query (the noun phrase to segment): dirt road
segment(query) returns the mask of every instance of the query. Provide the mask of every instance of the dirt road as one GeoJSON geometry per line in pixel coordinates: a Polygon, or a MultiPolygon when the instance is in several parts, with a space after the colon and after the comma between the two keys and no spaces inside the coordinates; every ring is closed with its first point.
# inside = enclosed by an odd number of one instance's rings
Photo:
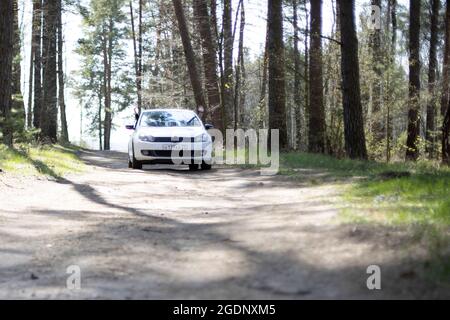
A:
{"type": "MultiPolygon", "coordinates": [[[[84,174],[51,181],[44,179],[18,179],[5,176],[0,184],[0,298],[73,298],[154,299],[167,298],[190,299],[301,299],[324,298],[418,298],[449,297],[449,289],[423,278],[417,266],[426,265],[426,254],[415,247],[414,252],[404,246],[405,233],[398,230],[376,230],[340,224],[337,215],[343,206],[336,193],[343,188],[337,182],[320,185],[289,180],[284,177],[262,177],[258,171],[229,168],[215,169],[209,172],[190,172],[181,167],[153,166],[135,171],[126,168],[126,155],[115,152],[83,152],[82,157],[89,165],[89,170],[84,174]],[[382,290],[368,290],[366,268],[373,264],[381,266],[382,290]],[[71,290],[66,287],[67,266],[78,265],[81,270],[81,290],[71,290]]],[[[304,171],[305,180],[317,173],[304,171]]]]}

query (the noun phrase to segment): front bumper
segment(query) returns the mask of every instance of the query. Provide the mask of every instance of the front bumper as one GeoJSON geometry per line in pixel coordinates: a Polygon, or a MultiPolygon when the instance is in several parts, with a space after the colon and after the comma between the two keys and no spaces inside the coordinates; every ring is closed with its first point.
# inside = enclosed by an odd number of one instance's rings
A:
{"type": "Polygon", "coordinates": [[[137,160],[146,163],[174,163],[179,164],[200,163],[204,162],[211,163],[212,146],[212,142],[182,142],[178,143],[164,142],[146,142],[138,140],[134,142],[134,155],[137,160]]]}

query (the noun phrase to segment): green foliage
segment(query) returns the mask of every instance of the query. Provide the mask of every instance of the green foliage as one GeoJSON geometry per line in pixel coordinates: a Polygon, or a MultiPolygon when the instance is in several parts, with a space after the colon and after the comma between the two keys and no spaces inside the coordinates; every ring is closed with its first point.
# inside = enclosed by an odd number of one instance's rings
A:
{"type": "Polygon", "coordinates": [[[134,72],[129,72],[134,69],[133,64],[127,60],[126,44],[128,33],[128,24],[126,10],[126,0],[91,0],[88,6],[79,5],[78,10],[83,18],[83,38],[79,39],[76,52],[81,58],[81,68],[75,72],[69,84],[74,90],[74,94],[82,104],[83,109],[86,110],[86,116],[90,121],[88,132],[91,136],[96,136],[103,126],[102,122],[104,113],[105,92],[104,83],[105,79],[104,59],[104,45],[111,48],[111,79],[112,109],[113,114],[133,105],[133,100],[135,95],[134,72]]]}

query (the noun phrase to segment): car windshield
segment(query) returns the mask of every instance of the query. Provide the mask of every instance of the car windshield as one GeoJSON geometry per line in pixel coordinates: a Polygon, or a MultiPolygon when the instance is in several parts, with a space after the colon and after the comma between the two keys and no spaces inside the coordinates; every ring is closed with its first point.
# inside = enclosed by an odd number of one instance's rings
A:
{"type": "Polygon", "coordinates": [[[140,124],[143,127],[197,127],[201,125],[200,121],[196,114],[190,111],[179,110],[181,111],[173,110],[169,111],[154,111],[144,112],[141,119],[140,124]]]}

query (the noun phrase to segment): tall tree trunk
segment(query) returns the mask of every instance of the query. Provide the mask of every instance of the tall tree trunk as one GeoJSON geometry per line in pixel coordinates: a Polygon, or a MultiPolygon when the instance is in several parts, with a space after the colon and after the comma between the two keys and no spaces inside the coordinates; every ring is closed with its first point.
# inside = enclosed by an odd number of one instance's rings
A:
{"type": "Polygon", "coordinates": [[[191,83],[197,108],[197,112],[204,121],[205,117],[206,105],[202,87],[196,63],[195,54],[192,45],[185,16],[184,11],[181,0],[172,0],[174,7],[180,33],[182,41],[187,65],[191,83]]]}
{"type": "Polygon", "coordinates": [[[293,14],[294,42],[294,98],[296,118],[296,142],[295,140],[296,149],[300,149],[301,141],[301,116],[302,118],[301,108],[300,75],[300,54],[298,44],[299,39],[298,32],[298,0],[293,0],[293,14]]]}
{"type": "Polygon", "coordinates": [[[42,105],[40,118],[41,124],[41,138],[46,142],[56,142],[57,138],[57,117],[58,113],[57,102],[57,51],[56,47],[57,31],[57,0],[45,0],[44,5],[44,21],[43,44],[43,90],[43,105],[42,105]]]}
{"type": "Polygon", "coordinates": [[[68,143],[69,141],[68,129],[66,113],[65,94],[65,83],[63,65],[63,42],[62,19],[62,4],[61,0],[57,0],[58,10],[57,16],[58,32],[58,94],[58,99],[60,112],[61,130],[61,141],[64,143],[68,143]]]}
{"type": "MultiPolygon", "coordinates": [[[[397,0],[389,0],[390,16],[391,23],[392,29],[390,49],[389,56],[389,62],[391,67],[393,67],[395,59],[396,48],[397,30],[397,0]]],[[[391,155],[391,139],[392,135],[391,112],[391,103],[387,100],[386,107],[386,162],[390,163],[391,155]]],[[[388,84],[388,90],[389,92],[388,97],[391,97],[392,89],[388,84]]]]}
{"type": "Polygon", "coordinates": [[[445,23],[446,27],[445,48],[444,63],[444,75],[448,79],[444,78],[443,81],[448,81],[444,85],[441,104],[441,112],[444,116],[442,128],[441,142],[442,160],[443,164],[450,165],[450,102],[448,96],[444,97],[448,92],[449,61],[450,47],[450,1],[447,0],[446,5],[446,19],[445,23]],[[445,112],[444,109],[444,103],[446,103],[445,106],[445,112]],[[443,100],[446,98],[448,100],[443,100]]]}
{"type": "Polygon", "coordinates": [[[99,144],[99,149],[100,151],[103,150],[103,146],[102,131],[102,97],[101,92],[99,92],[98,97],[98,103],[99,101],[98,110],[98,126],[99,144]]]}
{"type": "Polygon", "coordinates": [[[12,143],[11,116],[11,106],[12,102],[11,97],[12,89],[11,85],[13,52],[13,35],[14,37],[13,27],[14,13],[12,0],[2,0],[0,3],[0,77],[0,125],[3,137],[3,143],[11,147],[12,143]]]}
{"type": "Polygon", "coordinates": [[[440,111],[441,115],[445,115],[449,100],[450,68],[450,0],[447,0],[446,3],[445,27],[444,51],[442,82],[441,105],[440,111]]]}
{"type": "MultiPolygon", "coordinates": [[[[134,19],[133,2],[131,1],[129,2],[130,10],[130,14],[132,30],[132,36],[134,56],[135,76],[136,87],[137,93],[137,98],[138,110],[140,114],[142,107],[142,77],[140,65],[140,59],[137,42],[136,35],[135,21],[134,19]]],[[[141,27],[139,27],[140,31],[141,27]]]]}
{"type": "Polygon", "coordinates": [[[227,127],[232,127],[233,121],[233,46],[234,38],[233,40],[232,21],[232,0],[223,0],[223,29],[224,67],[224,81],[222,89],[224,93],[223,94],[225,110],[225,121],[227,127]]]}
{"type": "Polygon", "coordinates": [[[18,0],[13,0],[14,16],[14,25],[13,54],[12,86],[13,104],[12,103],[13,113],[13,117],[15,121],[15,126],[19,130],[23,130],[25,124],[26,116],[25,107],[21,90],[21,45],[22,41],[21,38],[21,34],[19,24],[19,19],[18,15],[19,13],[18,0]]]}
{"type": "Polygon", "coordinates": [[[201,39],[202,53],[203,60],[206,92],[208,97],[208,113],[211,118],[213,125],[218,129],[223,130],[224,126],[220,101],[220,95],[218,85],[216,52],[213,37],[211,30],[211,22],[208,7],[207,0],[193,0],[194,13],[201,39]]]}
{"type": "Polygon", "coordinates": [[[112,70],[111,72],[112,64],[112,38],[113,26],[114,22],[110,16],[108,23],[108,25],[104,27],[103,45],[104,75],[104,99],[105,103],[104,122],[104,150],[110,150],[110,145],[112,126],[112,99],[111,80],[112,70]]]}
{"type": "Polygon", "coordinates": [[[446,111],[444,118],[442,129],[442,163],[448,166],[450,165],[450,104],[449,104],[446,111]]]}
{"type": "Polygon", "coordinates": [[[33,117],[32,113],[33,101],[33,88],[34,76],[33,72],[34,68],[34,58],[36,50],[36,46],[33,42],[34,24],[34,18],[35,14],[34,7],[34,2],[33,4],[33,10],[32,27],[31,34],[32,34],[31,38],[30,53],[29,63],[30,63],[28,79],[29,79],[28,88],[28,94],[27,117],[27,128],[30,129],[32,128],[32,121],[33,117]]]}
{"type": "MultiPolygon", "coordinates": [[[[373,137],[373,142],[375,149],[383,139],[383,118],[381,114],[382,108],[382,92],[383,70],[383,57],[381,45],[381,29],[375,28],[372,32],[370,38],[370,43],[372,59],[372,69],[375,76],[373,83],[373,89],[371,129],[373,137]]],[[[381,7],[381,0],[371,0],[371,5],[381,7]]]]}
{"type": "Polygon", "coordinates": [[[428,70],[428,91],[429,95],[427,107],[426,124],[426,129],[427,151],[430,158],[434,158],[435,132],[435,118],[436,94],[435,89],[436,79],[437,57],[438,31],[440,0],[432,0],[431,22],[430,33],[429,65],[428,70]]]}
{"type": "Polygon", "coordinates": [[[33,78],[34,82],[33,86],[34,90],[33,99],[33,125],[36,129],[41,127],[40,117],[41,119],[42,95],[42,79],[41,81],[42,73],[42,45],[41,41],[42,27],[42,0],[33,0],[33,18],[32,45],[34,48],[34,54],[33,58],[34,62],[34,76],[33,78]]]}
{"type": "Polygon", "coordinates": [[[234,98],[234,120],[235,130],[240,126],[242,126],[242,111],[240,107],[241,98],[242,94],[242,82],[244,81],[242,72],[244,64],[244,54],[243,49],[244,51],[243,44],[244,39],[245,19],[245,13],[244,4],[243,0],[240,0],[239,6],[241,11],[240,26],[239,33],[238,56],[236,67],[234,98]]]}
{"type": "Polygon", "coordinates": [[[420,126],[419,124],[420,120],[419,114],[420,96],[420,50],[419,46],[420,26],[420,18],[421,0],[410,0],[410,13],[409,36],[409,50],[410,54],[409,59],[409,101],[408,124],[408,134],[406,146],[407,147],[406,154],[406,159],[413,161],[417,160],[419,155],[418,141],[420,126]]]}
{"type": "Polygon", "coordinates": [[[220,77],[219,82],[220,91],[219,93],[220,97],[221,109],[221,114],[223,126],[224,129],[226,126],[226,112],[225,108],[224,87],[225,82],[224,79],[223,54],[223,32],[219,35],[218,23],[217,14],[217,0],[210,0],[211,23],[214,35],[214,40],[215,51],[217,51],[219,72],[220,77]]]}
{"type": "Polygon", "coordinates": [[[269,37],[268,35],[269,69],[269,129],[279,129],[280,147],[282,149],[287,149],[286,113],[285,88],[284,55],[283,26],[282,0],[268,0],[268,29],[269,37]]]}
{"type": "Polygon", "coordinates": [[[310,33],[310,60],[309,77],[310,81],[309,92],[310,105],[309,116],[309,146],[308,148],[310,152],[321,153],[325,153],[325,114],[323,100],[322,56],[321,34],[322,24],[322,0],[311,0],[310,3],[311,10],[310,33]]]}
{"type": "Polygon", "coordinates": [[[139,112],[141,111],[143,102],[142,103],[142,99],[143,67],[143,0],[139,0],[139,17],[138,40],[138,83],[137,87],[138,95],[138,108],[139,112]]]}
{"type": "Polygon", "coordinates": [[[345,146],[347,156],[353,159],[367,159],[367,152],[365,139],[360,92],[360,81],[358,51],[358,41],[356,31],[354,8],[355,0],[338,0],[340,9],[341,39],[341,62],[344,122],[345,146]]]}
{"type": "MultiPolygon", "coordinates": [[[[305,116],[305,120],[309,118],[310,107],[309,100],[309,84],[310,86],[309,77],[310,54],[309,47],[309,37],[310,33],[309,24],[310,19],[309,15],[309,11],[307,5],[308,0],[303,0],[303,3],[305,15],[305,26],[306,30],[304,40],[304,75],[303,73],[304,81],[304,100],[305,116]]],[[[309,126],[309,122],[307,125],[307,120],[304,124],[309,126]]],[[[309,132],[309,130],[305,130],[305,132],[309,132]]]]}

